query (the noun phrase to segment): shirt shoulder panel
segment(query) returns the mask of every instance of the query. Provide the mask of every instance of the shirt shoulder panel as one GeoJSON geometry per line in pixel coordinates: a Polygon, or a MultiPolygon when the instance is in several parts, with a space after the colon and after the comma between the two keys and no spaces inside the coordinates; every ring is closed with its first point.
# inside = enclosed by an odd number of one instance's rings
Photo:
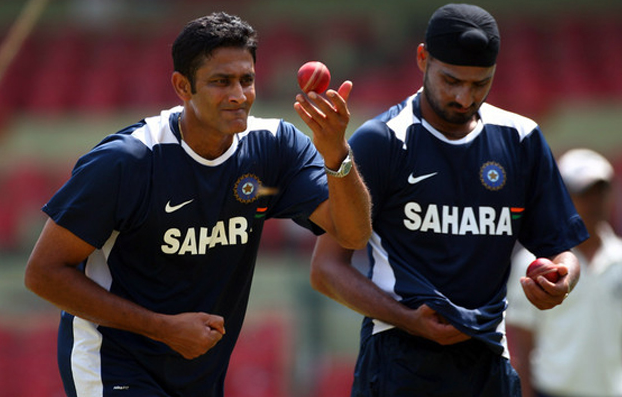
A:
{"type": "Polygon", "coordinates": [[[509,127],[515,129],[519,135],[521,141],[535,130],[538,126],[536,122],[529,118],[494,106],[485,102],[481,107],[479,114],[484,124],[499,125],[497,126],[509,127]]]}

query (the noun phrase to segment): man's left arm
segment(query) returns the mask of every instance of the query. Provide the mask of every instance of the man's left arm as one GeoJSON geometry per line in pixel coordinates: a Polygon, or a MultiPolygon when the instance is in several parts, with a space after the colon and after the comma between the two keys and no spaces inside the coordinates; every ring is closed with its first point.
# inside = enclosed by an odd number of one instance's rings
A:
{"type": "MultiPolygon", "coordinates": [[[[329,192],[329,199],[322,203],[310,216],[310,220],[321,227],[338,241],[344,248],[353,249],[359,249],[364,248],[371,234],[371,202],[369,193],[358,171],[353,159],[349,159],[353,162],[350,169],[346,176],[339,176],[327,175],[329,192]]],[[[308,97],[299,94],[296,99],[295,110],[313,132],[313,143],[324,159],[326,168],[335,171],[339,170],[346,157],[351,155],[345,136],[346,129],[350,119],[350,115],[347,105],[347,100],[352,88],[352,82],[346,81],[341,86],[338,91],[328,90],[326,94],[327,99],[315,93],[310,93],[308,97]]]]}
{"type": "Polygon", "coordinates": [[[527,277],[522,277],[520,281],[526,296],[532,304],[542,310],[550,309],[562,303],[580,279],[580,265],[577,257],[570,251],[565,251],[548,258],[557,266],[557,270],[560,276],[559,280],[555,283],[548,281],[545,277],[540,277],[535,281],[527,277]]]}

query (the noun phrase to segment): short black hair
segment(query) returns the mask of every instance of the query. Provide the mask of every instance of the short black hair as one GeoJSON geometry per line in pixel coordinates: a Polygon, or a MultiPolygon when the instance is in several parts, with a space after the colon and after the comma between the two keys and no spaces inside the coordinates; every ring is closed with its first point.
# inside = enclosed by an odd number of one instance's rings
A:
{"type": "Polygon", "coordinates": [[[174,42],[172,48],[172,54],[174,70],[187,77],[191,85],[192,92],[195,92],[195,74],[205,59],[210,57],[215,49],[223,47],[233,47],[247,49],[252,56],[254,62],[256,63],[257,33],[249,24],[238,17],[222,12],[218,12],[198,18],[187,23],[174,42]]]}

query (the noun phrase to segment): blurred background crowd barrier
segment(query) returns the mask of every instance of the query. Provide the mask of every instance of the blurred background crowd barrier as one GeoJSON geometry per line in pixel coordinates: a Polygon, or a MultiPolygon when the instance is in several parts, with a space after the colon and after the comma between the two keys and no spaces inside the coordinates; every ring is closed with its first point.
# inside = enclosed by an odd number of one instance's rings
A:
{"type": "MultiPolygon", "coordinates": [[[[0,397],[42,397],[63,395],[56,366],[56,332],[58,310],[25,290],[22,279],[25,262],[46,218],[39,209],[68,177],[75,160],[105,136],[145,117],[178,104],[170,84],[172,41],[187,21],[218,10],[236,14],[249,22],[259,31],[256,116],[283,117],[309,132],[293,111],[298,66],[309,60],[322,60],[331,70],[334,89],[346,78],[355,82],[350,102],[352,117],[349,134],[366,119],[407,97],[420,87],[422,77],[415,64],[415,52],[431,12],[445,2],[343,0],[302,2],[283,0],[252,1],[144,0],[58,0],[48,2],[0,79],[0,397]]],[[[555,154],[577,146],[593,148],[608,157],[622,176],[622,2],[607,0],[473,1],[496,15],[503,40],[495,80],[488,102],[535,119],[541,126],[555,154]]],[[[266,224],[246,323],[233,357],[227,384],[228,397],[348,396],[358,341],[360,316],[315,293],[308,284],[308,268],[314,236],[288,221],[269,220],[266,224]]],[[[0,7],[0,44],[4,41],[28,1],[2,0],[0,7]]],[[[622,215],[616,206],[610,223],[622,233],[622,215]]]]}

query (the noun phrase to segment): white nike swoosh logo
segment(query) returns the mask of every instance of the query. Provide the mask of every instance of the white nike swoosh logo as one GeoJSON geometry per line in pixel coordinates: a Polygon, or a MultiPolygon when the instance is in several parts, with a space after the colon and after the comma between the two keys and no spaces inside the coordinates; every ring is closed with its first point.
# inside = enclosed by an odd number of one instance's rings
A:
{"type": "Polygon", "coordinates": [[[170,205],[170,201],[168,202],[167,203],[165,207],[165,212],[167,213],[171,213],[176,211],[190,203],[194,201],[194,199],[190,199],[192,200],[189,200],[180,204],[173,206],[170,205]]]}
{"type": "Polygon", "coordinates": [[[438,172],[434,172],[434,173],[427,174],[416,177],[412,174],[409,176],[408,181],[411,184],[416,184],[422,181],[431,177],[435,176],[438,172]]]}

